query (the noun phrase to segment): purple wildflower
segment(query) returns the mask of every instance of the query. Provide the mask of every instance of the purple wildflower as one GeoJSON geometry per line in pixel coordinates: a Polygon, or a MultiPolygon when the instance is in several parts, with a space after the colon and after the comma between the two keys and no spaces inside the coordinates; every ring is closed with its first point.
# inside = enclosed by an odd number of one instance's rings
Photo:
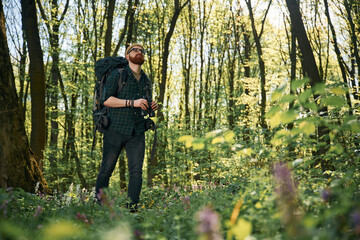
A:
{"type": "Polygon", "coordinates": [[[33,218],[37,218],[43,211],[43,208],[41,206],[37,206],[35,212],[33,216],[33,218]]]}
{"type": "Polygon", "coordinates": [[[8,200],[5,200],[0,206],[0,210],[2,213],[2,217],[5,218],[7,217],[7,212],[8,200]]]}
{"type": "Polygon", "coordinates": [[[86,215],[79,212],[77,212],[76,217],[76,219],[82,222],[83,222],[88,225],[92,224],[93,222],[91,218],[89,219],[86,215]]]}
{"type": "Polygon", "coordinates": [[[143,233],[137,229],[135,229],[134,232],[135,239],[143,240],[144,238],[143,237],[143,233]]]}
{"type": "Polygon", "coordinates": [[[331,190],[329,189],[323,189],[321,193],[321,197],[324,202],[328,202],[329,201],[332,194],[331,190]]]}
{"type": "Polygon", "coordinates": [[[274,175],[276,186],[275,190],[277,195],[278,205],[279,209],[282,214],[282,220],[283,224],[287,227],[290,236],[298,236],[302,234],[300,223],[300,219],[301,215],[299,209],[297,205],[296,192],[296,186],[293,180],[291,170],[284,164],[279,163],[274,166],[274,175]]]}
{"type": "Polygon", "coordinates": [[[294,195],[296,191],[294,182],[293,181],[291,172],[289,168],[287,168],[285,164],[284,164],[279,163],[274,166],[274,174],[278,187],[276,190],[277,193],[281,195],[294,195]]]}
{"type": "Polygon", "coordinates": [[[215,212],[211,207],[207,206],[206,206],[196,214],[196,218],[198,222],[197,231],[200,235],[204,237],[204,239],[211,240],[215,240],[222,239],[220,232],[220,219],[218,213],[215,212]]]}
{"type": "Polygon", "coordinates": [[[99,189],[99,193],[97,193],[97,198],[103,205],[103,201],[106,199],[106,195],[103,191],[103,189],[99,189]]]}
{"type": "Polygon", "coordinates": [[[356,235],[356,236],[360,236],[360,213],[359,211],[355,211],[355,212],[351,214],[351,219],[354,227],[354,231],[356,235]]]}
{"type": "Polygon", "coordinates": [[[186,210],[190,208],[190,198],[188,195],[186,196],[182,199],[183,204],[185,205],[184,210],[186,210]]]}

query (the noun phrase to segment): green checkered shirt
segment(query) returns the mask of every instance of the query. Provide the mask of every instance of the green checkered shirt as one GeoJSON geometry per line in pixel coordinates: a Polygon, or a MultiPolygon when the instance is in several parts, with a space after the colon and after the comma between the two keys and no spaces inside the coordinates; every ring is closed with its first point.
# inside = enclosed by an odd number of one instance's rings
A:
{"type": "MultiPolygon", "coordinates": [[[[129,66],[124,69],[127,78],[126,83],[118,94],[118,83],[120,76],[119,70],[114,70],[107,78],[104,86],[105,88],[105,101],[111,96],[121,99],[136,100],[145,96],[144,88],[146,87],[146,84],[151,84],[150,80],[145,73],[141,69],[141,77],[139,81],[136,79],[129,66]]],[[[117,108],[109,108],[109,112],[107,115],[109,119],[109,125],[108,130],[117,132],[122,134],[133,135],[131,134],[139,135],[145,132],[145,120],[143,116],[141,116],[141,108],[123,107],[119,107],[117,108]]]]}

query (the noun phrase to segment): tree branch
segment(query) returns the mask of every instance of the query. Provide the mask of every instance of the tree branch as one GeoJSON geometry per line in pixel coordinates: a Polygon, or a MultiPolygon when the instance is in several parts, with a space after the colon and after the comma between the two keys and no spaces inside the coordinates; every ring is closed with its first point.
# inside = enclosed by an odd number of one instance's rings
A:
{"type": "Polygon", "coordinates": [[[63,21],[65,15],[68,9],[69,4],[69,0],[67,0],[64,11],[63,12],[61,15],[60,22],[63,21]]]}
{"type": "Polygon", "coordinates": [[[36,2],[39,8],[41,15],[43,19],[44,20],[49,32],[50,32],[51,29],[49,23],[48,19],[46,15],[43,7],[41,3],[41,0],[36,0],[36,2]]]}

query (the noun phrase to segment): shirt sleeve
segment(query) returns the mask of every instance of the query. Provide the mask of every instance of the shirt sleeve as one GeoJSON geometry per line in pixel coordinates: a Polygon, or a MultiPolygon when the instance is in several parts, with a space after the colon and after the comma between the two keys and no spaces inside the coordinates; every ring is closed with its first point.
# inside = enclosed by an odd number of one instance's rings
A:
{"type": "Polygon", "coordinates": [[[104,103],[109,97],[114,96],[112,97],[117,97],[118,82],[120,75],[119,71],[115,70],[107,77],[105,84],[104,85],[104,103]]]}

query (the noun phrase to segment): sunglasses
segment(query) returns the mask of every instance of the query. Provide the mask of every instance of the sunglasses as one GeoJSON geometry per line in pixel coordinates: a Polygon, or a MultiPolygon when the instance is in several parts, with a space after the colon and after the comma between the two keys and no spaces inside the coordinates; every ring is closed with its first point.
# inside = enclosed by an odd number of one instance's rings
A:
{"type": "Polygon", "coordinates": [[[144,56],[146,54],[145,50],[141,48],[139,48],[133,47],[135,48],[131,48],[128,52],[128,54],[133,51],[137,52],[141,52],[144,56]]]}

